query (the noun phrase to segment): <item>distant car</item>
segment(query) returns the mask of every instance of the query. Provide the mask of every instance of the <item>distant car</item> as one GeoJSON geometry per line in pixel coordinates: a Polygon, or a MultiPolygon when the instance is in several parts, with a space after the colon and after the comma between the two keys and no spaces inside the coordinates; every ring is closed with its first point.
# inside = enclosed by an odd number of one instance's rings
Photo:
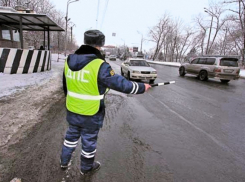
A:
{"type": "Polygon", "coordinates": [[[138,52],[136,55],[137,58],[140,58],[144,59],[144,54],[142,52],[138,52]]]}
{"type": "Polygon", "coordinates": [[[121,75],[126,77],[127,79],[132,80],[146,80],[150,82],[150,83],[154,83],[154,82],[157,77],[157,71],[149,65],[145,59],[133,58],[129,58],[131,59],[128,59],[121,64],[121,75]]]}
{"type": "Polygon", "coordinates": [[[239,77],[240,69],[238,65],[238,58],[234,57],[226,56],[201,56],[203,57],[198,57],[194,59],[188,63],[183,63],[179,68],[179,75],[181,76],[185,76],[185,74],[189,74],[196,75],[200,80],[205,81],[209,79],[207,78],[212,78],[219,79],[222,83],[227,83],[231,80],[237,80],[239,77]]]}
{"type": "Polygon", "coordinates": [[[115,60],[116,62],[116,56],[114,55],[110,55],[109,58],[109,60],[115,60]]]}

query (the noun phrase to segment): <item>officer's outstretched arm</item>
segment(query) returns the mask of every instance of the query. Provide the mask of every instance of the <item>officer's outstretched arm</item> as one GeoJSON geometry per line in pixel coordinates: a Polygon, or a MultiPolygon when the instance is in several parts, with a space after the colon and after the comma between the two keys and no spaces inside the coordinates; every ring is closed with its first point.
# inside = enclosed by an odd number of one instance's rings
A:
{"type": "Polygon", "coordinates": [[[150,88],[150,85],[148,84],[141,83],[127,80],[127,79],[120,75],[116,74],[115,74],[113,70],[109,64],[105,62],[101,66],[99,73],[98,81],[103,85],[106,87],[110,88],[117,91],[129,94],[141,94],[143,93],[150,88]]]}

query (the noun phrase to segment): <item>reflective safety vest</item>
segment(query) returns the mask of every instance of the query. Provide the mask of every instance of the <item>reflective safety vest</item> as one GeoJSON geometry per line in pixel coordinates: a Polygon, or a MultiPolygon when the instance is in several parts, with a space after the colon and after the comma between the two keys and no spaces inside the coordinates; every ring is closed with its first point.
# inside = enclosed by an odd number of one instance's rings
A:
{"type": "Polygon", "coordinates": [[[91,116],[97,113],[99,109],[100,105],[100,100],[104,98],[104,94],[100,95],[98,87],[98,73],[101,65],[104,61],[100,59],[94,59],[94,60],[87,64],[85,67],[78,71],[73,71],[68,67],[67,60],[65,63],[65,73],[67,89],[66,106],[68,110],[74,113],[91,116]]]}

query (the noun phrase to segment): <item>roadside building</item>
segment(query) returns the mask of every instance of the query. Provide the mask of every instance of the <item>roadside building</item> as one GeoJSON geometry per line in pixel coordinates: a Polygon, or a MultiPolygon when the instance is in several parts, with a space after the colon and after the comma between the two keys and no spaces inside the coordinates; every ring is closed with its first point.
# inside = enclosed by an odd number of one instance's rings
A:
{"type": "Polygon", "coordinates": [[[0,7],[0,72],[5,73],[14,74],[18,73],[22,74],[27,73],[39,72],[51,69],[51,64],[50,41],[50,31],[64,31],[64,29],[59,26],[46,15],[42,14],[37,14],[33,11],[19,6],[14,9],[9,7],[0,7]],[[33,45],[29,45],[24,42],[23,36],[23,32],[27,32],[30,31],[44,31],[43,44],[44,49],[35,50],[33,45]]]}

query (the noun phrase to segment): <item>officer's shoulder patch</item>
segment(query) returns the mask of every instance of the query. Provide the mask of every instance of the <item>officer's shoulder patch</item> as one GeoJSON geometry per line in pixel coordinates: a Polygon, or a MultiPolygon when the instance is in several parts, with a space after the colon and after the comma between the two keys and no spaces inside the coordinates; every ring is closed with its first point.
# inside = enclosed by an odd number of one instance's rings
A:
{"type": "Polygon", "coordinates": [[[110,73],[111,76],[114,76],[115,74],[114,70],[111,70],[110,73]]]}

